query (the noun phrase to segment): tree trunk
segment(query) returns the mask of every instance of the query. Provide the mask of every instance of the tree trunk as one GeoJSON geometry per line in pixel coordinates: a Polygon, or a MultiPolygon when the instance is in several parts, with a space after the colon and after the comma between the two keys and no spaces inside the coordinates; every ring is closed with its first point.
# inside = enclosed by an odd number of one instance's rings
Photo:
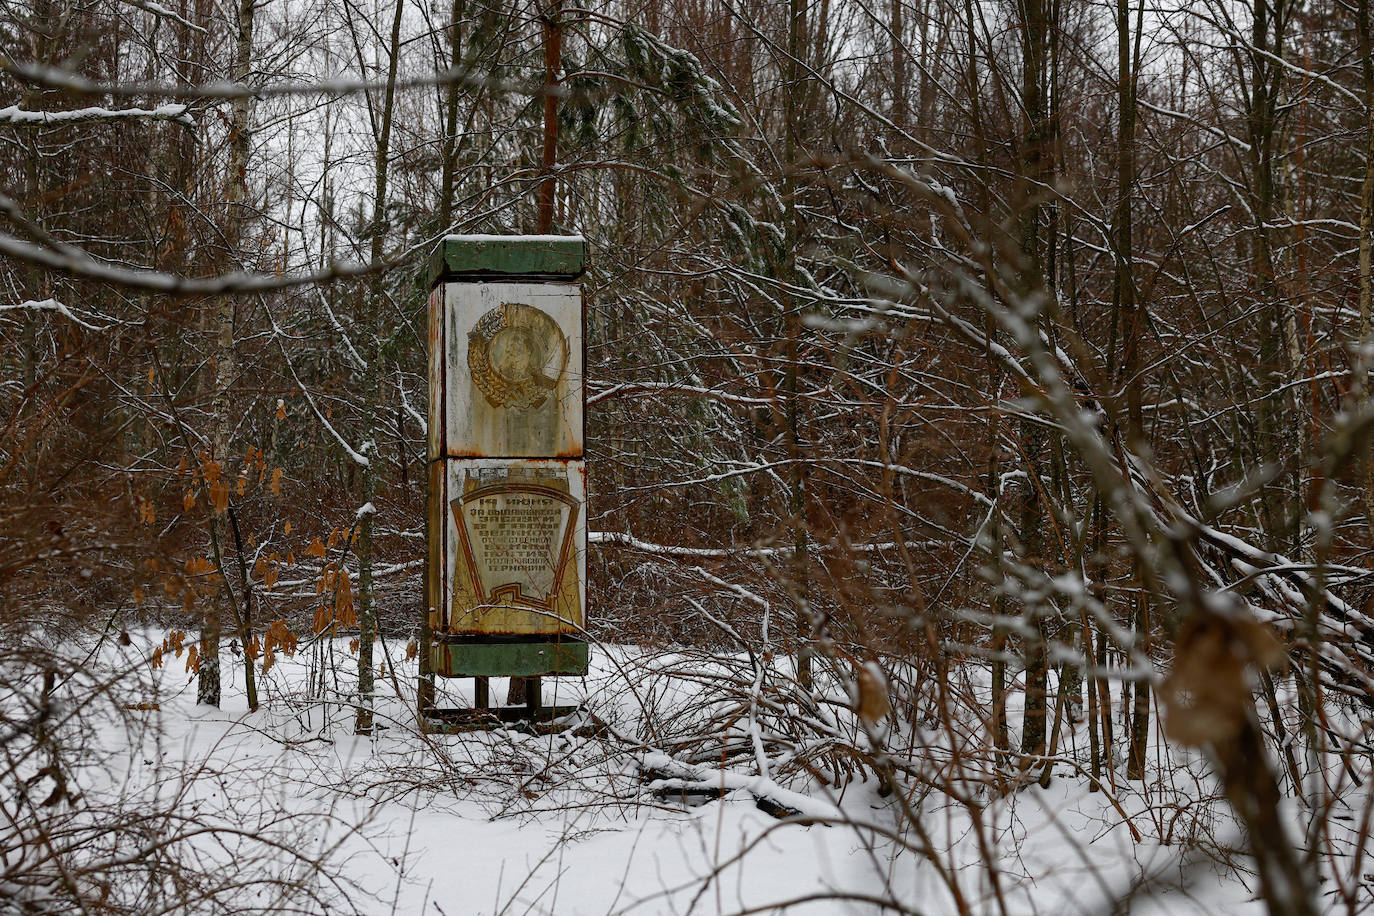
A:
{"type": "MultiPolygon", "coordinates": [[[[561,0],[551,0],[544,14],[544,77],[543,142],[541,158],[545,175],[539,189],[536,232],[545,234],[553,232],[556,179],[553,173],[557,163],[558,121],[558,98],[553,91],[558,85],[562,51],[561,0]]],[[[526,704],[533,698],[537,707],[542,686],[539,678],[510,677],[506,703],[511,706],[526,704]]]]}
{"type": "MultiPolygon", "coordinates": [[[[1121,319],[1123,348],[1120,374],[1116,388],[1125,392],[1127,418],[1126,441],[1130,451],[1143,454],[1144,440],[1138,354],[1141,326],[1134,272],[1132,196],[1136,178],[1136,155],[1135,126],[1137,111],[1135,64],[1132,48],[1129,0],[1117,0],[1118,98],[1119,111],[1117,173],[1118,195],[1116,219],[1116,262],[1114,297],[1121,319]]],[[[1148,680],[1136,679],[1134,683],[1127,771],[1127,779],[1143,779],[1149,731],[1150,687],[1148,680]]],[[[1150,647],[1149,597],[1137,568],[1137,588],[1132,622],[1140,651],[1148,659],[1150,647]]]]}
{"type": "MultiPolygon", "coordinates": [[[[370,734],[373,726],[374,672],[373,653],[377,624],[373,579],[375,498],[377,494],[377,467],[380,460],[375,419],[382,359],[381,301],[385,294],[381,272],[376,272],[366,295],[363,326],[367,335],[367,361],[363,381],[363,407],[366,463],[362,470],[362,505],[359,510],[359,539],[357,552],[359,564],[358,615],[359,628],[358,701],[355,732],[360,735],[370,734]]],[[[387,79],[376,146],[370,256],[373,265],[382,262],[387,228],[386,210],[389,169],[389,145],[393,119],[403,3],[396,0],[390,33],[387,79]]]]}
{"type": "MultiPolygon", "coordinates": [[[[796,619],[798,644],[796,658],[797,679],[802,688],[809,690],[813,679],[812,627],[809,604],[809,573],[806,484],[800,437],[799,358],[801,326],[798,310],[785,302],[786,345],[784,383],[787,455],[789,460],[788,512],[793,535],[792,588],[797,608],[796,619]]],[[[808,15],[807,0],[789,0],[788,54],[786,59],[783,180],[784,224],[783,280],[791,285],[797,282],[796,257],[801,227],[796,205],[798,133],[804,122],[802,87],[807,78],[803,61],[808,15]]]]}
{"type": "Polygon", "coordinates": [[[909,90],[908,61],[904,40],[905,29],[903,15],[905,0],[891,0],[890,6],[889,35],[892,77],[891,82],[891,119],[899,129],[906,130],[908,115],[908,105],[907,94],[909,90]]]}
{"type": "Polygon", "coordinates": [[[1253,0],[1253,13],[1249,108],[1247,122],[1252,170],[1254,217],[1252,267],[1262,324],[1259,336],[1260,399],[1258,406],[1258,460],[1280,470],[1274,480],[1261,488],[1261,517],[1267,548],[1286,551],[1285,539],[1293,461],[1288,443],[1289,432],[1282,416],[1286,347],[1284,343],[1285,305],[1277,287],[1273,221],[1278,197],[1275,148],[1280,138],[1280,95],[1285,70],[1274,58],[1281,58],[1290,11],[1284,0],[1253,0]]]}
{"type": "Polygon", "coordinates": [[[543,17],[544,41],[544,112],[542,161],[544,176],[539,189],[537,232],[546,234],[553,231],[556,180],[553,174],[557,161],[558,121],[558,98],[553,91],[558,87],[562,47],[561,0],[550,0],[543,17]]]}
{"type": "MultiPolygon", "coordinates": [[[[216,299],[215,392],[213,402],[212,459],[218,463],[225,486],[229,478],[232,387],[237,372],[235,338],[235,296],[225,295],[216,299]]],[[[226,187],[225,238],[230,262],[237,260],[244,220],[243,209],[247,196],[247,169],[251,132],[251,99],[242,96],[233,102],[230,122],[228,173],[226,187]]],[[[229,586],[221,555],[227,532],[223,513],[213,506],[211,512],[212,537],[227,600],[238,618],[240,639],[242,644],[247,698],[250,709],[257,707],[254,662],[250,651],[251,635],[247,608],[239,609],[229,586]]],[[[220,621],[212,608],[203,624],[198,689],[198,701],[218,706],[221,700],[219,647],[220,621]]],[[[241,0],[238,9],[233,78],[240,83],[245,83],[250,72],[253,47],[253,30],[256,6],[253,0],[241,0]]]]}
{"type": "MultiPolygon", "coordinates": [[[[445,131],[442,146],[442,173],[438,223],[438,231],[445,234],[452,229],[452,213],[455,188],[458,150],[457,133],[459,101],[459,88],[456,80],[444,88],[445,131]]],[[[427,549],[424,574],[426,585],[426,605],[422,613],[419,627],[417,669],[417,711],[422,716],[433,708],[436,688],[430,660],[430,652],[433,635],[430,625],[430,612],[436,608],[437,596],[429,594],[429,588],[439,571],[428,568],[432,557],[427,549]]],[[[465,0],[453,0],[450,15],[450,69],[455,76],[463,60],[463,41],[462,24],[465,11],[465,0]]],[[[486,697],[487,679],[479,678],[475,705],[482,709],[488,705],[486,697]]],[[[429,505],[430,473],[427,465],[423,475],[425,483],[425,504],[429,505]]]]}
{"type": "MultiPolygon", "coordinates": [[[[439,205],[439,232],[446,233],[452,229],[452,210],[456,177],[458,144],[457,135],[459,100],[459,88],[456,79],[445,88],[444,108],[445,112],[445,127],[442,145],[442,164],[441,189],[439,205]]],[[[463,44],[462,25],[465,12],[465,0],[453,0],[450,15],[450,72],[455,76],[463,61],[463,44]]]]}
{"type": "MultiPolygon", "coordinates": [[[[1049,139],[1050,111],[1044,81],[1049,71],[1051,12],[1047,0],[1029,0],[1023,5],[1021,94],[1024,116],[1019,183],[1021,269],[1017,294],[1027,298],[1046,292],[1044,247],[1040,235],[1045,209],[1042,199],[1052,174],[1049,139]]],[[[1047,626],[1043,617],[1037,616],[1026,652],[1026,679],[1021,752],[1031,758],[1045,754],[1048,706],[1048,677],[1047,626]]],[[[1021,420],[1020,436],[1026,467],[1019,526],[1025,561],[1035,566],[1044,562],[1043,551],[1040,457],[1047,440],[1044,426],[1031,417],[1021,420]]],[[[1029,758],[1024,766],[1032,766],[1035,762],[1029,758]]]]}
{"type": "MultiPolygon", "coordinates": [[[[1356,360],[1357,374],[1352,387],[1365,398],[1369,397],[1369,364],[1374,355],[1364,352],[1371,344],[1371,302],[1374,283],[1371,278],[1371,244],[1374,237],[1374,58],[1374,42],[1371,38],[1370,0],[1358,0],[1357,23],[1362,89],[1365,111],[1365,167],[1362,188],[1362,202],[1359,229],[1358,273],[1359,277],[1359,349],[1356,360]]],[[[1374,538],[1374,461],[1367,460],[1362,463],[1362,493],[1367,527],[1374,538]]]]}

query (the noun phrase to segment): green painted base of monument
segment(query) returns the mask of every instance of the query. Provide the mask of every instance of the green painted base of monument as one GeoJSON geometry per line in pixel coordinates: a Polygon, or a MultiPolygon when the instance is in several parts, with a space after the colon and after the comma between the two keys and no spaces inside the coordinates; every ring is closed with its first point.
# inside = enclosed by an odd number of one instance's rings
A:
{"type": "Polygon", "coordinates": [[[586,675],[589,667],[589,651],[587,642],[564,640],[556,642],[495,641],[471,642],[438,642],[433,645],[430,658],[433,674],[446,677],[503,677],[518,676],[529,677],[563,675],[586,675]]]}

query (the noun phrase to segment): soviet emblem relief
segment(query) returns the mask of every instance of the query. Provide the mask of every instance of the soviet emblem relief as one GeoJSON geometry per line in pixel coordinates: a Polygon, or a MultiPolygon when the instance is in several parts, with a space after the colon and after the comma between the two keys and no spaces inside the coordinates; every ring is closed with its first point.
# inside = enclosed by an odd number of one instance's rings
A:
{"type": "Polygon", "coordinates": [[[568,341],[553,318],[534,306],[515,303],[503,303],[480,316],[469,336],[468,359],[470,376],[489,404],[498,408],[529,408],[541,406],[556,387],[569,359],[568,341]]]}

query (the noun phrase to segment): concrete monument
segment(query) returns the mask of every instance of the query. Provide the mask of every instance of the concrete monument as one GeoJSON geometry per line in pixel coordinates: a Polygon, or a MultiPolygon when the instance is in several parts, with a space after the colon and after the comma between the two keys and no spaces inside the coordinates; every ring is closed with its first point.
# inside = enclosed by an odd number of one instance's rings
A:
{"type": "Polygon", "coordinates": [[[477,706],[486,706],[485,677],[585,674],[588,662],[587,644],[580,637],[585,622],[586,481],[583,457],[583,301],[579,278],[584,268],[584,242],[576,236],[447,236],[429,265],[429,500],[426,593],[429,632],[422,648],[422,670],[441,677],[478,677],[477,706]]]}

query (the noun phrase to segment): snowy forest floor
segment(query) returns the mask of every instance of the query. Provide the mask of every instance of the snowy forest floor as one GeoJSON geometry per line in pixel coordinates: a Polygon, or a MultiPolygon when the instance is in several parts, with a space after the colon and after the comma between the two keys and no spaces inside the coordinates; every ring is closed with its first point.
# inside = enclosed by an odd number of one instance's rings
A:
{"type": "MultiPolygon", "coordinates": [[[[1169,913],[1260,913],[1241,835],[1200,760],[1156,742],[1152,771],[1142,783],[1116,778],[1114,790],[1090,792],[1090,779],[1070,766],[1058,767],[1047,789],[1034,785],[1004,794],[973,786],[971,806],[929,787],[898,785],[919,820],[914,826],[871,774],[843,783],[759,774],[759,766],[709,767],[710,748],[688,756],[626,735],[642,731],[648,702],[662,724],[689,720],[711,687],[709,676],[676,684],[663,674],[683,671],[680,657],[634,649],[595,649],[590,677],[545,680],[545,702],[582,702],[600,727],[579,716],[547,735],[506,728],[449,735],[421,734],[413,718],[415,667],[400,644],[387,644],[374,736],[354,736],[352,707],[319,697],[342,697],[356,672],[346,641],[322,641],[276,663],[260,681],[261,709],[247,711],[238,659],[225,655],[223,708],[196,705],[194,676],[172,652],[155,671],[145,662],[163,634],[101,649],[111,712],[85,709],[89,729],[76,811],[125,807],[172,808],[219,832],[187,836],[200,868],[234,868],[244,909],[415,914],[794,913],[1169,913]],[[689,805],[674,799],[672,773],[721,783],[723,797],[689,805]],[[781,801],[797,813],[781,819],[760,809],[759,796],[781,801]]],[[[450,702],[466,703],[472,681],[440,682],[450,702]]],[[[1076,732],[1064,742],[1066,759],[1087,740],[1076,732]]],[[[1291,809],[1291,827],[1301,837],[1301,816],[1291,809]]],[[[493,681],[493,697],[504,697],[504,683],[493,681]]]]}

